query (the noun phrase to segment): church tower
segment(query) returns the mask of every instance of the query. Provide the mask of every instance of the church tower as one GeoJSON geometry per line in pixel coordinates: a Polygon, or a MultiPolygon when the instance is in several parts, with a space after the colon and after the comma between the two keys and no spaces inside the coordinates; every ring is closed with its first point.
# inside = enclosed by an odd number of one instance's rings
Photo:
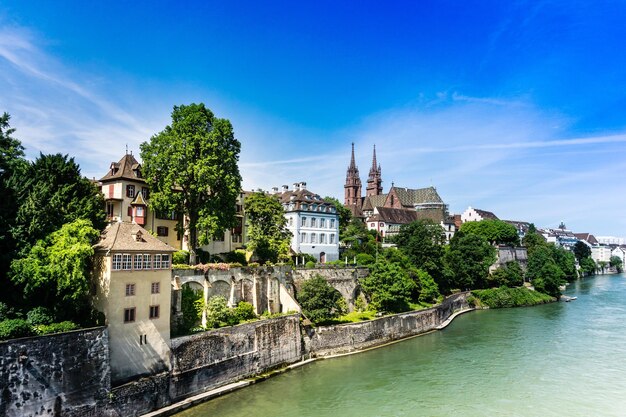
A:
{"type": "Polygon", "coordinates": [[[354,143],[352,143],[352,149],[350,165],[347,170],[345,186],[344,184],[345,194],[344,205],[351,210],[353,216],[361,216],[362,198],[361,200],[362,186],[358,169],[355,163],[354,150],[354,143]]]}
{"type": "Polygon", "coordinates": [[[367,181],[366,196],[372,196],[381,195],[383,190],[382,185],[382,181],[381,168],[379,164],[377,165],[376,153],[376,149],[374,144],[372,166],[369,172],[369,176],[367,181]]]}

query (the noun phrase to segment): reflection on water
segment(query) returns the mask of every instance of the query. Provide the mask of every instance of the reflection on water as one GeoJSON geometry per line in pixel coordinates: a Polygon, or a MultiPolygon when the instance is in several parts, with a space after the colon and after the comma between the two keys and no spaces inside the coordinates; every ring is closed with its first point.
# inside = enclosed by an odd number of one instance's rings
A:
{"type": "Polygon", "coordinates": [[[577,281],[566,290],[567,295],[579,297],[577,301],[527,308],[481,311],[459,316],[447,329],[387,347],[351,356],[317,362],[182,412],[177,417],[224,416],[469,416],[617,416],[626,414],[626,280],[623,275],[609,275],[577,281]]]}

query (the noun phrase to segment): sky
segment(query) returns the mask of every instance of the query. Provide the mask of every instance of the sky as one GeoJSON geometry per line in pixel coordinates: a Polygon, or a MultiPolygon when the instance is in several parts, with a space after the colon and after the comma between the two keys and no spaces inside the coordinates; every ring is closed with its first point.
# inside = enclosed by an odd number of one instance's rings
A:
{"type": "Polygon", "coordinates": [[[173,105],[204,102],[216,115],[230,120],[242,145],[240,165],[244,189],[266,189],[305,180],[310,191],[343,199],[343,187],[353,142],[363,184],[371,165],[372,149],[375,144],[385,193],[391,185],[412,188],[435,186],[452,213],[461,213],[469,206],[494,212],[499,218],[532,222],[541,227],[557,227],[561,221],[573,231],[626,237],[626,159],[626,2],[609,1],[337,1],[293,2],[203,1],[171,2],[161,1],[105,2],[0,0],[0,112],[7,111],[30,160],[42,153],[69,153],[80,165],[84,176],[99,178],[128,150],[138,156],[140,144],[168,126],[173,105]]]}

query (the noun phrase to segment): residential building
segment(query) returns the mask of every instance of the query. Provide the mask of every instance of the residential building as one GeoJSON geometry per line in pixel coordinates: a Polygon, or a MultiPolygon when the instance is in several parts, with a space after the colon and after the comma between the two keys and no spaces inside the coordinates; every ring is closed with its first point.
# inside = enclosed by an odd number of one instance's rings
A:
{"type": "Polygon", "coordinates": [[[212,254],[220,254],[230,252],[243,247],[247,241],[246,222],[244,202],[245,198],[251,192],[241,191],[236,202],[236,224],[234,228],[225,231],[221,234],[217,236],[212,236],[207,244],[200,246],[201,249],[212,254]]]}
{"type": "Polygon", "coordinates": [[[177,249],[183,249],[183,241],[179,226],[182,221],[182,216],[177,212],[158,213],[152,210],[148,206],[150,191],[141,171],[141,165],[132,154],[127,152],[118,162],[112,162],[107,173],[99,181],[105,201],[108,222],[133,222],[155,234],[159,240],[177,249]]]}
{"type": "Polygon", "coordinates": [[[470,221],[479,221],[487,219],[494,220],[499,220],[497,216],[492,212],[484,210],[476,209],[469,206],[461,215],[461,219],[462,223],[470,221]]]}
{"type": "Polygon", "coordinates": [[[100,242],[94,245],[95,259],[96,294],[94,300],[95,308],[104,313],[109,335],[109,342],[112,382],[119,383],[138,377],[170,369],[170,316],[171,294],[171,264],[172,254],[176,249],[154,237],[145,229],[137,224],[129,222],[113,222],[102,233],[100,242]]]}
{"type": "Polygon", "coordinates": [[[575,233],[574,236],[580,241],[582,241],[591,247],[594,246],[599,245],[598,241],[594,235],[589,233],[575,233]]]}
{"type": "Polygon", "coordinates": [[[597,240],[600,244],[613,245],[622,245],[626,244],[626,239],[622,238],[623,237],[607,236],[599,236],[598,235],[597,240]]]}
{"type": "Polygon", "coordinates": [[[313,256],[321,263],[337,260],[339,256],[339,216],[333,204],[322,199],[319,195],[307,190],[305,182],[294,183],[294,190],[289,190],[288,186],[284,185],[281,192],[274,188],[274,195],[278,197],[285,211],[285,216],[287,220],[287,228],[292,233],[291,248],[295,254],[308,254],[313,256]]]}
{"type": "Polygon", "coordinates": [[[599,245],[591,247],[591,257],[598,265],[601,261],[607,264],[610,262],[610,258],[612,254],[612,247],[608,246],[599,245]]]}

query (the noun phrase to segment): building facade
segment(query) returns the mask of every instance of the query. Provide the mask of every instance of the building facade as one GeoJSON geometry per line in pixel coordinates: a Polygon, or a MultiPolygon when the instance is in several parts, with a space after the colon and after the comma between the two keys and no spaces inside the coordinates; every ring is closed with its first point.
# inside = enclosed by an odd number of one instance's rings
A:
{"type": "Polygon", "coordinates": [[[109,225],[102,233],[100,242],[94,245],[95,259],[96,294],[94,298],[95,308],[105,314],[105,322],[108,327],[111,365],[111,377],[113,382],[119,383],[145,375],[170,369],[171,258],[175,249],[154,237],[145,229],[136,224],[128,222],[116,222],[109,225]]]}

